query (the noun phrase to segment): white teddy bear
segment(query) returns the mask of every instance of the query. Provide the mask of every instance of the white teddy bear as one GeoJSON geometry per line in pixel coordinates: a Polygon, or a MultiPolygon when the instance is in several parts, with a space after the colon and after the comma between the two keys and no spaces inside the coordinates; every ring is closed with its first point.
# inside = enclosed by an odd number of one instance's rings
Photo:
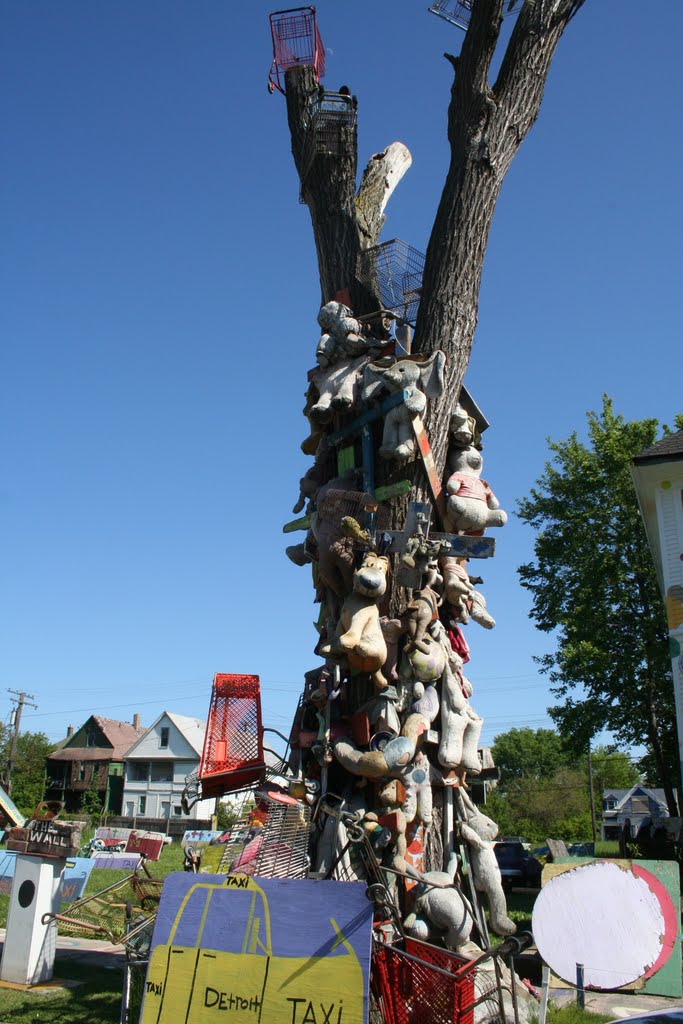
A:
{"type": "Polygon", "coordinates": [[[501,527],[507,522],[507,513],[499,507],[499,502],[487,482],[481,478],[483,459],[480,452],[472,446],[460,450],[452,449],[449,455],[449,466],[451,473],[446,483],[447,499],[447,517],[450,528],[465,534],[479,535],[489,526],[501,527]]]}

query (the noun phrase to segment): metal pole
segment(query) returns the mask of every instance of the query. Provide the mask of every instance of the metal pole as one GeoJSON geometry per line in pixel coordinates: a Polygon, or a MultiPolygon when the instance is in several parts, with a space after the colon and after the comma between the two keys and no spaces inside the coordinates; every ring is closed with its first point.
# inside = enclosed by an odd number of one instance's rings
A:
{"type": "Polygon", "coordinates": [[[549,991],[549,985],[550,969],[545,963],[542,968],[542,977],[541,1000],[539,1010],[538,1024],[546,1024],[546,1020],[549,991]]]}
{"type": "Polygon", "coordinates": [[[597,841],[597,835],[596,816],[595,801],[593,781],[591,750],[590,740],[589,739],[588,748],[588,769],[589,791],[593,841],[594,845],[597,841]]]}
{"type": "Polygon", "coordinates": [[[576,964],[577,986],[577,1006],[581,1009],[583,1009],[585,1005],[584,972],[584,965],[578,963],[576,964]]]}

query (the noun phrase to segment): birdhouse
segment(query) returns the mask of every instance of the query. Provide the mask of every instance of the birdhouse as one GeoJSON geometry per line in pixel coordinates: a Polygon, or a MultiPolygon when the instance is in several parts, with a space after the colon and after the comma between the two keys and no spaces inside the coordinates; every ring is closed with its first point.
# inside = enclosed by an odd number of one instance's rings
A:
{"type": "Polygon", "coordinates": [[[363,251],[359,254],[356,273],[359,281],[367,286],[369,290],[380,297],[383,308],[395,314],[397,318],[411,324],[415,323],[420,300],[425,259],[424,255],[400,239],[394,239],[363,251]]]}
{"type": "Polygon", "coordinates": [[[270,21],[273,50],[273,60],[270,71],[268,87],[271,94],[276,88],[284,94],[284,73],[288,70],[305,66],[314,67],[318,82],[325,74],[325,60],[323,43],[318,30],[315,7],[310,6],[274,12],[270,15],[270,21]]]}

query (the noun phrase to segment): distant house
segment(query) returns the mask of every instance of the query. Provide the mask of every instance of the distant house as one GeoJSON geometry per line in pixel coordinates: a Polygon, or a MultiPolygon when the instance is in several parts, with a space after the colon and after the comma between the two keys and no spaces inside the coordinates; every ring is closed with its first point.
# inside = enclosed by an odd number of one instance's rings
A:
{"type": "Polygon", "coordinates": [[[139,739],[125,753],[125,776],[123,796],[123,814],[130,818],[174,819],[199,820],[210,818],[216,802],[212,799],[197,802],[186,815],[180,803],[187,776],[199,766],[204,741],[205,723],[194,718],[164,711],[139,739]]]}
{"type": "Polygon", "coordinates": [[[66,736],[46,760],[48,781],[47,798],[62,801],[69,812],[78,811],[85,791],[95,787],[102,797],[103,808],[115,814],[120,814],[123,788],[123,756],[130,746],[145,733],[136,714],[132,724],[93,715],[76,731],[70,726],[66,736]]]}
{"type": "Polygon", "coordinates": [[[663,789],[646,787],[639,783],[629,789],[603,789],[603,811],[601,831],[603,840],[618,839],[627,820],[630,822],[631,833],[634,837],[645,820],[649,822],[668,817],[669,814],[663,789]]]}

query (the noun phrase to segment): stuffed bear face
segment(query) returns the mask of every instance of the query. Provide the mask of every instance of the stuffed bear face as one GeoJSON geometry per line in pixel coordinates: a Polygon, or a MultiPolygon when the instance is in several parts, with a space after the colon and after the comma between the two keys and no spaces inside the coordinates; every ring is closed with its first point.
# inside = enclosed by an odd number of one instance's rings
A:
{"type": "Polygon", "coordinates": [[[483,466],[483,458],[480,452],[475,448],[470,446],[465,448],[452,450],[449,453],[449,467],[451,472],[470,473],[480,477],[483,466]]]}
{"type": "Polygon", "coordinates": [[[353,588],[355,592],[368,597],[377,598],[383,596],[386,590],[387,575],[389,566],[389,559],[385,556],[381,556],[371,551],[366,553],[361,565],[354,574],[353,581],[353,588]]]}

